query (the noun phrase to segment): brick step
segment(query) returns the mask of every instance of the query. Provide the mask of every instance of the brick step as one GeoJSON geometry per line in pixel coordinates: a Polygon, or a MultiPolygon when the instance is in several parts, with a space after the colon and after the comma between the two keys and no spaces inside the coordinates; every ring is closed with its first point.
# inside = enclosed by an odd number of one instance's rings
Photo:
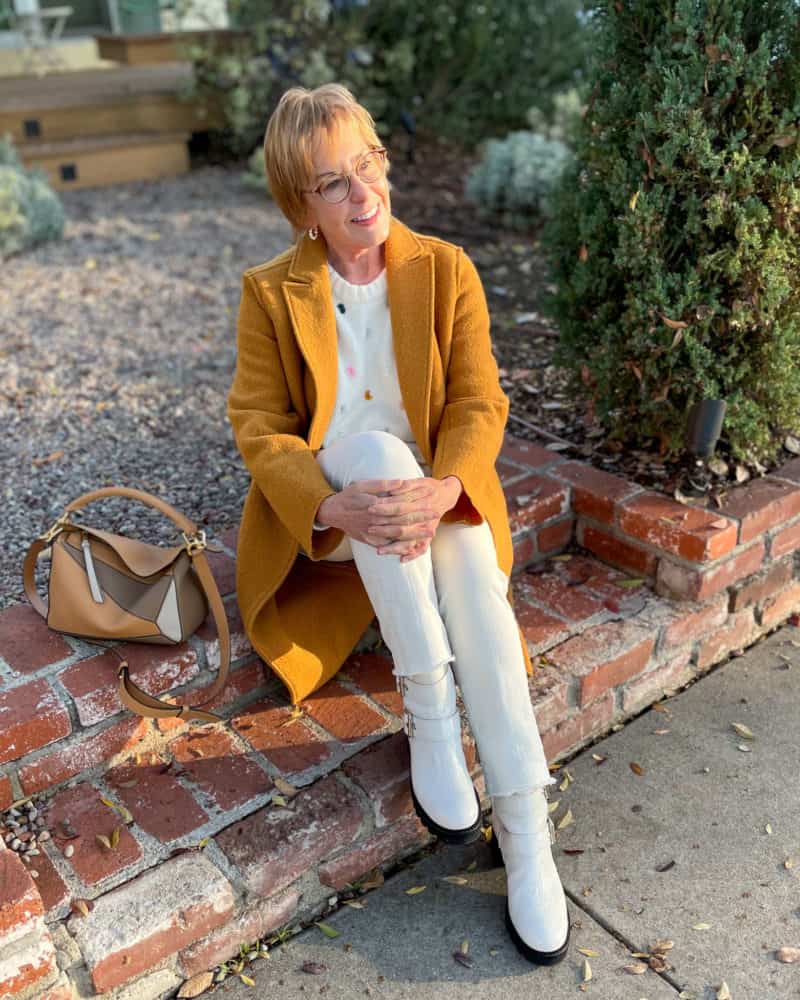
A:
{"type": "MultiPolygon", "coordinates": [[[[392,864],[431,839],[413,812],[408,783],[408,743],[400,728],[402,707],[388,652],[371,626],[337,676],[307,700],[295,719],[281,684],[252,652],[234,600],[236,529],[221,534],[225,552],[209,556],[230,616],[234,664],[227,687],[209,707],[229,720],[229,727],[143,719],[123,710],[116,692],[116,656],[50,631],[33,609],[23,603],[0,613],[0,810],[28,795],[38,804],[51,837],[26,864],[17,852],[0,845],[0,995],[62,1000],[88,976],[100,994],[136,980],[137,996],[161,996],[184,979],[237,954],[242,941],[252,942],[287,924],[319,918],[330,897],[371,870],[392,864]],[[60,943],[76,964],[59,972],[54,949],[60,943]],[[76,899],[88,900],[88,917],[74,912],[76,899]]],[[[701,518],[667,531],[656,506],[625,507],[645,490],[510,437],[497,463],[507,495],[517,558],[512,582],[515,611],[537,666],[528,686],[548,760],[560,761],[789,620],[800,622],[800,564],[792,462],[776,477],[735,499],[729,524],[704,529],[701,518]],[[575,543],[590,522],[656,560],[648,573],[611,566],[575,543]],[[661,564],[712,579],[711,594],[700,603],[664,589],[661,564]],[[760,560],[723,571],[753,545],[760,546],[760,560]]],[[[120,646],[140,686],[177,703],[201,702],[220,661],[215,632],[209,620],[180,647],[120,646]]],[[[467,716],[463,714],[465,752],[484,805],[489,804],[467,716]]],[[[613,545],[607,554],[624,563],[613,545]]]]}
{"type": "Polygon", "coordinates": [[[188,141],[191,135],[186,131],[170,132],[151,131],[99,136],[77,139],[66,139],[55,142],[25,143],[18,150],[22,162],[28,167],[37,167],[44,170],[52,187],[58,190],[78,189],[132,181],[149,180],[185,174],[189,169],[188,141]]]}

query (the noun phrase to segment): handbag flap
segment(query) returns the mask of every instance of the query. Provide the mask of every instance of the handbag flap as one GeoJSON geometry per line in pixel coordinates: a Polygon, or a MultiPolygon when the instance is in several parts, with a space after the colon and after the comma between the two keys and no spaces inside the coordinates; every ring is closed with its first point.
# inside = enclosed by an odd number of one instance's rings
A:
{"type": "MultiPolygon", "coordinates": [[[[108,545],[131,571],[135,576],[146,577],[162,572],[174,563],[177,556],[187,550],[183,544],[170,547],[164,547],[129,538],[88,526],[81,525],[79,534],[85,533],[98,539],[108,545]]],[[[69,538],[72,543],[80,546],[80,539],[69,538]]],[[[69,531],[68,535],[73,536],[75,531],[69,531]]]]}

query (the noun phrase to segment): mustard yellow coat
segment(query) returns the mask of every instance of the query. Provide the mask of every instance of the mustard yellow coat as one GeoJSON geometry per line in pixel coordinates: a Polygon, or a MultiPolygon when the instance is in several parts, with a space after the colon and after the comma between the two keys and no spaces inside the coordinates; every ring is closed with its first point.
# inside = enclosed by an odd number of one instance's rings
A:
{"type": "MultiPolygon", "coordinates": [[[[245,271],[237,324],[237,364],[228,399],[228,413],[236,443],[252,477],[240,524],[237,552],[237,595],[245,629],[256,651],[283,681],[295,705],[333,678],[376,614],[353,561],[325,561],[344,536],[340,529],[311,530],[318,505],[335,491],[315,461],[334,409],[337,387],[337,334],[324,237],[311,241],[306,234],[293,246],[270,261],[245,271]]],[[[490,522],[499,567],[508,575],[512,570],[513,552],[505,497],[495,468],[510,404],[499,383],[498,368],[491,350],[488,308],[477,271],[460,246],[416,233],[392,217],[385,256],[392,334],[401,394],[413,435],[435,478],[457,475],[464,486],[459,502],[441,521],[490,522]]],[[[519,630],[527,674],[533,673],[526,641],[519,630]]]]}

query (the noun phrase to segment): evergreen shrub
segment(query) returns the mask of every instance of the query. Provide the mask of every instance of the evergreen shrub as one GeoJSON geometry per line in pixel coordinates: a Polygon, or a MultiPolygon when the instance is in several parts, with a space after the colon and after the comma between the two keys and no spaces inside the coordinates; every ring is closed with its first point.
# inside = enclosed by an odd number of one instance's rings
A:
{"type": "Polygon", "coordinates": [[[550,194],[556,186],[571,155],[566,145],[558,139],[548,139],[537,133],[526,131],[514,131],[503,139],[490,139],[486,143],[482,160],[472,170],[466,179],[465,192],[467,197],[479,205],[479,215],[485,217],[495,213],[507,225],[513,228],[528,228],[537,218],[551,215],[550,194]]]}
{"type": "Polygon", "coordinates": [[[4,258],[27,249],[39,243],[62,238],[65,219],[62,204],[55,192],[49,186],[44,171],[36,170],[25,171],[19,159],[9,134],[0,138],[0,257],[4,258]]]}
{"type": "Polygon", "coordinates": [[[586,88],[587,108],[572,160],[553,196],[554,213],[541,232],[541,243],[555,288],[542,305],[561,330],[555,360],[573,372],[573,388],[588,395],[593,411],[618,439],[637,444],[657,437],[664,455],[682,451],[688,407],[701,398],[724,398],[728,404],[722,439],[736,459],[760,461],[774,457],[783,435],[800,431],[800,142],[800,28],[796,0],[726,0],[725,4],[684,0],[591,0],[587,11],[596,42],[586,88]]]}

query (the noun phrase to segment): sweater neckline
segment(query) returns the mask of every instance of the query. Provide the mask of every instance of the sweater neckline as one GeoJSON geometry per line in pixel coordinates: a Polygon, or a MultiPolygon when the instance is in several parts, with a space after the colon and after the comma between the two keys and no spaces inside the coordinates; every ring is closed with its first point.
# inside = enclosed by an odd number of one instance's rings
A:
{"type": "Polygon", "coordinates": [[[375,279],[365,284],[353,284],[342,277],[328,261],[327,265],[334,297],[340,300],[354,303],[371,301],[385,297],[387,290],[387,280],[385,267],[375,279]]]}

